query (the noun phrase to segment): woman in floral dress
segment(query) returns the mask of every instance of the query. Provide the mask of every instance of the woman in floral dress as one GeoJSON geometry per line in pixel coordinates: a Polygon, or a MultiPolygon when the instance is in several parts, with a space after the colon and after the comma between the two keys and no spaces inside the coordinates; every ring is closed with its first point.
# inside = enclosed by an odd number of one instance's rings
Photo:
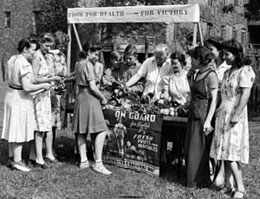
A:
{"type": "Polygon", "coordinates": [[[220,160],[224,160],[225,164],[225,182],[227,186],[227,181],[232,174],[234,178],[236,187],[230,187],[234,192],[233,198],[243,198],[245,194],[245,188],[243,184],[241,164],[248,164],[249,160],[249,131],[248,127],[247,104],[252,86],[255,80],[255,75],[251,66],[244,65],[244,60],[243,49],[240,43],[239,43],[234,40],[231,40],[223,43],[224,55],[226,63],[233,66],[225,72],[221,89],[221,104],[216,113],[215,133],[211,147],[211,157],[220,160]]]}
{"type": "MultiPolygon", "coordinates": [[[[67,76],[67,67],[65,53],[66,45],[69,40],[68,36],[64,33],[62,31],[58,31],[54,33],[55,43],[55,48],[54,50],[50,50],[46,55],[46,61],[52,75],[55,76],[59,76],[63,77],[67,76]]],[[[64,83],[59,83],[55,85],[55,86],[51,91],[51,96],[52,118],[52,122],[53,144],[53,150],[55,145],[55,143],[54,145],[56,134],[56,129],[60,130],[64,125],[65,115],[65,92],[64,87],[65,87],[64,83]]],[[[57,155],[54,152],[55,156],[57,155]]]]}
{"type": "MultiPolygon", "coordinates": [[[[36,119],[35,140],[36,155],[35,164],[37,166],[45,169],[48,167],[45,163],[42,152],[43,137],[46,132],[46,158],[52,162],[56,160],[54,156],[52,147],[53,139],[51,130],[52,128],[51,120],[52,122],[51,108],[50,91],[44,91],[34,98],[34,106],[36,119]]],[[[45,56],[48,52],[54,43],[54,39],[51,33],[43,33],[40,38],[40,49],[38,49],[33,58],[32,65],[33,65],[35,81],[40,82],[52,82],[59,81],[62,79],[57,76],[51,76],[50,69],[46,61],[45,56]]],[[[31,150],[30,159],[32,160],[34,159],[33,155],[31,150]]]]}

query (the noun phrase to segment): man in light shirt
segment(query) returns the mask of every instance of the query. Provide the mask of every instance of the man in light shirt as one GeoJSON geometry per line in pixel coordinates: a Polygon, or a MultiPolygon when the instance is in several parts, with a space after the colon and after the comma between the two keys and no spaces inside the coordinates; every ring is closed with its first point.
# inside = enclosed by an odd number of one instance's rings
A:
{"type": "Polygon", "coordinates": [[[131,86],[135,85],[143,76],[145,79],[145,84],[144,88],[143,97],[144,97],[151,93],[156,98],[154,99],[159,99],[164,85],[163,81],[163,77],[171,73],[172,72],[171,61],[168,57],[169,55],[169,49],[167,45],[163,44],[160,44],[155,47],[154,54],[155,55],[151,57],[144,61],[137,73],[126,83],[126,88],[127,88],[131,90],[131,86]]]}

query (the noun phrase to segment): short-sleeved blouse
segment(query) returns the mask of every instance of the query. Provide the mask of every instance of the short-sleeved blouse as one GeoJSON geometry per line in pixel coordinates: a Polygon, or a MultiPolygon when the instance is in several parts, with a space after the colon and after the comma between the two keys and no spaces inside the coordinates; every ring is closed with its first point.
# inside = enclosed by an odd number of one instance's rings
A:
{"type": "Polygon", "coordinates": [[[104,65],[102,63],[98,62],[96,62],[94,66],[95,81],[98,83],[100,82],[103,76],[104,70],[104,65]]]}
{"type": "MultiPolygon", "coordinates": [[[[206,83],[205,84],[203,87],[205,87],[205,91],[208,99],[210,95],[210,90],[219,88],[218,87],[218,78],[216,73],[212,68],[207,71],[209,72],[205,72],[205,78],[203,74],[202,78],[198,79],[197,76],[199,70],[197,70],[196,69],[195,74],[192,75],[190,83],[190,87],[192,88],[195,86],[193,85],[203,80],[206,83]],[[204,80],[202,79],[206,79],[204,80]]],[[[194,90],[195,89],[190,89],[193,90],[192,92],[194,92],[194,90]]],[[[200,94],[204,95],[203,93],[200,94]]]]}
{"type": "Polygon", "coordinates": [[[221,90],[221,94],[222,98],[231,98],[236,96],[240,94],[241,92],[241,88],[251,88],[255,80],[255,74],[251,66],[244,66],[240,68],[240,69],[232,71],[228,70],[225,72],[224,77],[224,78],[221,90]],[[231,73],[230,75],[228,74],[231,73]]]}
{"type": "Polygon", "coordinates": [[[171,98],[172,100],[177,102],[182,105],[186,103],[187,101],[188,96],[190,96],[190,89],[187,77],[187,73],[185,70],[180,74],[182,75],[178,76],[174,74],[173,75],[164,77],[164,88],[165,96],[168,100],[169,99],[171,98]]]}
{"type": "Polygon", "coordinates": [[[88,87],[89,85],[89,81],[94,80],[95,80],[95,76],[93,64],[88,60],[82,60],[78,62],[77,63],[75,68],[76,78],[76,84],[80,86],[88,87]]]}
{"type": "Polygon", "coordinates": [[[8,60],[7,65],[8,66],[7,71],[7,80],[9,85],[16,88],[22,88],[22,78],[26,76],[27,77],[32,79],[33,77],[33,73],[31,64],[29,63],[23,55],[14,55],[8,60]]]}
{"type": "Polygon", "coordinates": [[[213,73],[210,73],[206,78],[207,85],[209,89],[217,89],[218,87],[218,79],[217,74],[213,73]]]}

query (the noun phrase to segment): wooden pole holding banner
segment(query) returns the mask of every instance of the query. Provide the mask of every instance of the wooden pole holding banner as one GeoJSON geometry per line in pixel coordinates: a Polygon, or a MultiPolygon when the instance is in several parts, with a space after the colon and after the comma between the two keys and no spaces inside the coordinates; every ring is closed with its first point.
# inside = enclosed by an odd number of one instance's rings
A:
{"type": "Polygon", "coordinates": [[[71,24],[73,25],[73,27],[76,38],[80,51],[82,51],[82,47],[81,43],[77,30],[75,23],[71,24]]]}
{"type": "Polygon", "coordinates": [[[198,33],[197,23],[194,23],[193,34],[193,39],[192,46],[195,47],[196,47],[197,43],[197,31],[198,33]]]}
{"type": "Polygon", "coordinates": [[[202,31],[200,22],[197,22],[198,32],[199,32],[200,44],[202,47],[204,45],[202,31]]]}
{"type": "Polygon", "coordinates": [[[145,59],[149,58],[148,57],[148,53],[149,45],[148,43],[147,36],[146,34],[144,35],[145,39],[145,45],[144,43],[145,47],[145,59]]]}
{"type": "Polygon", "coordinates": [[[72,41],[71,32],[71,24],[68,24],[68,32],[69,40],[67,50],[67,65],[68,71],[70,74],[71,70],[70,72],[71,68],[71,45],[72,41]]]}

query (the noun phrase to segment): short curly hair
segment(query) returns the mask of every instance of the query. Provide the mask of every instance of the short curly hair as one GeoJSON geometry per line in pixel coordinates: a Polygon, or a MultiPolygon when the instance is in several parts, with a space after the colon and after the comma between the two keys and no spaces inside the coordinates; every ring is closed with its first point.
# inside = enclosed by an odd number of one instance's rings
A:
{"type": "Polygon", "coordinates": [[[48,32],[45,32],[41,34],[40,37],[40,43],[45,43],[49,42],[54,43],[55,42],[53,34],[48,32]]]}
{"type": "Polygon", "coordinates": [[[22,53],[24,49],[25,48],[29,49],[30,47],[30,41],[28,39],[24,38],[22,39],[18,42],[18,46],[17,49],[19,53],[22,53]]]}
{"type": "Polygon", "coordinates": [[[196,60],[197,58],[201,64],[208,64],[212,61],[213,57],[213,56],[210,50],[205,46],[199,46],[195,48],[194,51],[193,56],[196,60]]]}
{"type": "Polygon", "coordinates": [[[66,45],[69,41],[70,40],[68,35],[65,33],[61,31],[56,31],[54,34],[55,41],[55,45],[59,45],[61,44],[66,45]]]}
{"type": "Polygon", "coordinates": [[[120,59],[121,56],[119,52],[115,50],[111,52],[110,56],[110,60],[113,60],[120,59]]]}

